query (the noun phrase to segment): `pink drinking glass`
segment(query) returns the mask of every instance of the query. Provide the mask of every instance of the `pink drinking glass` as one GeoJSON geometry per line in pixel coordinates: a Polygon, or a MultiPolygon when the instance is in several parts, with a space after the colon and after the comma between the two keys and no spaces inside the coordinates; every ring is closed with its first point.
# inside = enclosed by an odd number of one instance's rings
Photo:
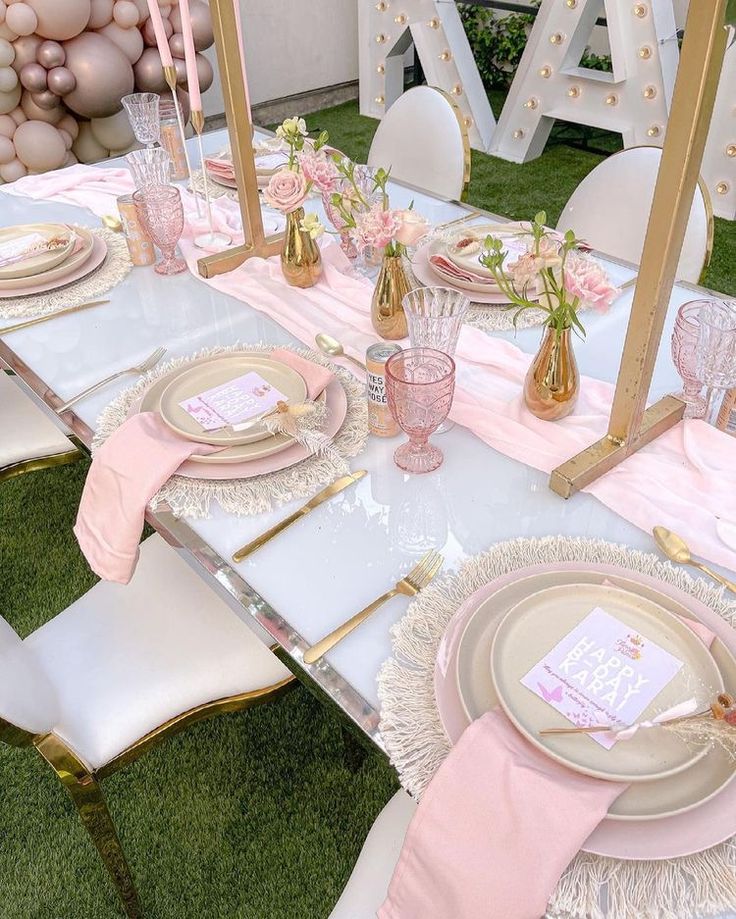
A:
{"type": "Polygon", "coordinates": [[[399,468],[411,473],[426,473],[437,469],[442,463],[444,458],[441,450],[429,443],[429,437],[447,417],[452,403],[455,385],[455,364],[452,358],[443,352],[429,348],[412,348],[398,352],[390,357],[385,366],[388,407],[395,420],[410,439],[395,451],[394,460],[399,468]]]}
{"type": "Polygon", "coordinates": [[[699,318],[704,301],[690,301],[679,308],[675,321],[671,344],[673,361],[684,384],[683,391],[676,395],[686,403],[685,418],[702,418],[706,410],[706,402],[702,394],[703,382],[698,378],[696,352],[699,338],[700,325],[699,318]]]}
{"type": "Polygon", "coordinates": [[[133,193],[133,199],[137,211],[153,242],[161,251],[162,260],[155,265],[155,272],[164,275],[178,274],[186,269],[186,262],[175,255],[177,244],[182,234],[184,225],[184,214],[180,192],[177,187],[168,185],[149,185],[133,193]]]}

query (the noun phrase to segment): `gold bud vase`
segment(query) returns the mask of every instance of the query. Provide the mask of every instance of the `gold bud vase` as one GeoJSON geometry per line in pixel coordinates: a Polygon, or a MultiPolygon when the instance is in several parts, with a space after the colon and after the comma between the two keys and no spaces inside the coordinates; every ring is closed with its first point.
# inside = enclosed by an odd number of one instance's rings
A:
{"type": "Polygon", "coordinates": [[[300,223],[304,219],[305,213],[303,208],[299,208],[286,214],[286,227],[281,256],[282,272],[288,284],[302,288],[310,287],[317,283],[322,271],[321,257],[319,247],[309,234],[300,228],[300,223]]]}
{"type": "Polygon", "coordinates": [[[537,417],[543,420],[554,421],[565,417],[573,411],[579,394],[579,373],[571,341],[571,329],[565,329],[560,332],[548,327],[545,331],[539,351],[531,363],[524,382],[524,395],[526,406],[537,417]]]}
{"type": "Polygon", "coordinates": [[[372,301],[371,316],[373,327],[382,338],[390,340],[404,339],[408,334],[408,326],[402,303],[404,297],[411,289],[400,255],[390,255],[384,254],[372,301]]]}

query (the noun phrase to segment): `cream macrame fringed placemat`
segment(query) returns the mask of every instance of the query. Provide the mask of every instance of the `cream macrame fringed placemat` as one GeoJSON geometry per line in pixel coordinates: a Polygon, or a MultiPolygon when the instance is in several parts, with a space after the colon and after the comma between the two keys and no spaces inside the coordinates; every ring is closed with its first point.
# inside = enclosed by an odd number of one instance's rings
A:
{"type": "MultiPolygon", "coordinates": [[[[431,583],[410,605],[405,616],[392,628],[393,654],[380,671],[381,731],[387,750],[405,788],[418,799],[450,750],[434,698],[434,669],[439,645],[447,626],[460,605],[479,588],[505,574],[527,566],[572,561],[613,565],[659,578],[708,605],[731,625],[736,625],[736,603],[727,601],[721,591],[702,579],[693,579],[686,571],[659,560],[657,556],[599,540],[550,536],[542,539],[521,538],[498,544],[484,553],[469,559],[458,573],[431,583]]],[[[548,919],[699,919],[736,909],[736,838],[694,856],[664,861],[620,861],[580,852],[568,868],[549,902],[548,919]]]]}
{"type": "Polygon", "coordinates": [[[86,277],[46,293],[31,294],[13,299],[0,300],[0,319],[18,319],[51,314],[63,308],[74,306],[98,298],[121,282],[133,268],[124,235],[105,228],[93,228],[90,232],[104,240],[107,246],[107,255],[103,263],[86,277]]]}
{"type": "MultiPolygon", "coordinates": [[[[329,455],[313,455],[288,468],[248,479],[203,480],[174,475],[159,491],[149,504],[154,509],[165,502],[176,516],[207,517],[213,500],[227,512],[242,516],[261,513],[296,498],[310,497],[319,489],[349,471],[349,458],[356,456],[363,448],[368,437],[367,410],[364,384],[358,381],[347,371],[331,363],[318,353],[307,349],[291,348],[294,352],[311,361],[332,369],[347,395],[347,415],[342,427],[333,439],[329,455]]],[[[93,452],[127,419],[131,407],[137,402],[152,383],[175,368],[182,367],[197,359],[240,351],[273,351],[274,345],[240,343],[227,347],[205,349],[185,358],[179,358],[158,366],[113,400],[101,413],[92,447],[93,452]]]]}

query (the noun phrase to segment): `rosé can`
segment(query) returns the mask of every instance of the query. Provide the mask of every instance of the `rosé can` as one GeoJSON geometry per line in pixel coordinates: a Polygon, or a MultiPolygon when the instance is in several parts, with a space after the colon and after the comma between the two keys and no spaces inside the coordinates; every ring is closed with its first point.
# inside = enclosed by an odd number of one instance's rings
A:
{"type": "Polygon", "coordinates": [[[117,198],[117,205],[131,259],[134,265],[140,266],[153,264],[155,260],[155,253],[153,244],[139,217],[132,195],[125,195],[117,198]]]}
{"type": "Polygon", "coordinates": [[[399,427],[394,420],[388,407],[385,377],[385,366],[388,359],[394,354],[402,350],[399,345],[380,342],[368,348],[366,356],[367,379],[368,419],[369,429],[372,434],[383,437],[392,437],[399,433],[399,427]]]}
{"type": "Polygon", "coordinates": [[[171,160],[171,176],[173,180],[182,180],[188,178],[188,171],[184,145],[172,102],[167,106],[162,102],[163,114],[160,123],[160,144],[168,153],[171,160]]]}

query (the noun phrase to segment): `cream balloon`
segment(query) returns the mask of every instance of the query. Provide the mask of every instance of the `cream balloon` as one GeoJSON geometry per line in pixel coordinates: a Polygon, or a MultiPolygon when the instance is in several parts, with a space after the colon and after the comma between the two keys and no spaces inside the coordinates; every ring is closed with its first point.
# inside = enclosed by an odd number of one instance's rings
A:
{"type": "Polygon", "coordinates": [[[134,74],[130,61],[115,43],[102,34],[87,32],[65,43],[66,65],[78,81],[74,91],[65,96],[65,105],[74,112],[87,118],[104,117],[113,114],[121,108],[121,97],[134,91],[134,74]]]}
{"type": "Polygon", "coordinates": [[[9,114],[0,115],[0,137],[12,138],[17,126],[15,122],[9,114]]]}
{"type": "Polygon", "coordinates": [[[90,126],[92,135],[104,148],[117,150],[127,148],[135,142],[135,136],[131,128],[129,120],[125,111],[121,111],[107,118],[91,119],[90,126]]]}
{"type": "Polygon", "coordinates": [[[12,182],[27,175],[27,169],[19,159],[15,158],[8,163],[0,166],[0,177],[6,182],[12,182]]]}
{"type": "Polygon", "coordinates": [[[18,72],[28,63],[35,63],[37,58],[37,52],[43,41],[38,35],[32,35],[19,38],[13,43],[15,56],[11,66],[18,72]]]}
{"type": "Polygon", "coordinates": [[[0,93],[0,115],[11,113],[15,109],[16,109],[21,98],[22,88],[18,83],[15,88],[5,93],[0,93]]]}
{"type": "Polygon", "coordinates": [[[113,17],[115,22],[123,29],[131,29],[138,25],[139,19],[139,12],[137,6],[130,0],[117,0],[113,9],[113,17]]]}
{"type": "Polygon", "coordinates": [[[5,22],[6,26],[14,31],[20,36],[25,36],[33,34],[36,30],[38,24],[38,20],[36,14],[32,8],[25,3],[20,2],[8,7],[6,14],[5,22]]]}
{"type": "Polygon", "coordinates": [[[71,135],[65,130],[57,126],[57,129],[64,142],[66,149],[70,150],[73,143],[73,139],[71,135]]]}
{"type": "Polygon", "coordinates": [[[0,39],[0,66],[3,67],[11,66],[13,64],[15,57],[15,51],[13,45],[8,41],[4,39],[0,39]]]}
{"type": "Polygon", "coordinates": [[[144,50],[140,58],[134,66],[135,81],[137,89],[142,92],[148,92],[163,93],[168,87],[163,74],[160,56],[156,48],[151,47],[144,50]]]}
{"type": "Polygon", "coordinates": [[[73,73],[67,67],[56,67],[48,71],[47,78],[48,89],[57,96],[65,96],[73,91],[76,86],[76,79],[73,73]]]}
{"type": "Polygon", "coordinates": [[[91,0],[31,0],[27,0],[28,5],[34,10],[38,21],[36,29],[37,34],[45,38],[63,41],[71,39],[83,32],[89,22],[91,11],[91,0]]]}
{"type": "Polygon", "coordinates": [[[14,89],[18,83],[18,76],[13,68],[8,66],[8,67],[0,67],[0,93],[7,93],[14,89]]]}
{"type": "Polygon", "coordinates": [[[137,28],[123,29],[116,22],[112,22],[99,30],[99,33],[109,39],[120,48],[120,49],[126,56],[131,64],[135,64],[139,60],[144,49],[144,41],[141,33],[137,28]]]}
{"type": "Polygon", "coordinates": [[[7,114],[14,122],[16,126],[22,123],[26,120],[26,116],[21,107],[18,106],[7,114]]]}
{"type": "Polygon", "coordinates": [[[57,42],[49,40],[41,42],[36,53],[36,59],[38,63],[47,69],[64,66],[65,60],[65,52],[63,46],[57,42]]]}
{"type": "Polygon", "coordinates": [[[92,30],[96,30],[100,29],[111,22],[113,18],[113,10],[114,0],[91,0],[91,7],[90,16],[87,28],[92,30]]]}
{"type": "Polygon", "coordinates": [[[93,162],[107,157],[107,149],[102,146],[94,137],[91,130],[90,123],[85,122],[79,125],[79,134],[72,147],[73,154],[77,157],[80,162],[85,163],[93,162]]]}
{"type": "Polygon", "coordinates": [[[62,164],[66,156],[66,147],[63,139],[55,127],[44,122],[29,120],[18,127],[13,139],[18,159],[28,168],[42,172],[59,168],[62,164]]]}
{"type": "Polygon", "coordinates": [[[79,132],[79,124],[75,118],[70,114],[66,113],[58,123],[57,127],[64,130],[66,132],[71,136],[74,141],[77,137],[79,132]]]}
{"type": "Polygon", "coordinates": [[[79,160],[71,150],[68,150],[63,165],[65,167],[77,164],[79,160]]]}
{"type": "Polygon", "coordinates": [[[6,4],[4,0],[0,0],[0,24],[4,23],[7,8],[6,4]]]}
{"type": "Polygon", "coordinates": [[[4,20],[0,25],[0,38],[11,42],[15,42],[18,37],[18,35],[6,25],[4,20]]]}
{"type": "Polygon", "coordinates": [[[21,100],[21,107],[27,119],[42,121],[54,125],[60,121],[64,114],[64,110],[60,104],[50,109],[45,109],[37,104],[33,98],[33,94],[27,90],[23,92],[21,100]]]}
{"type": "Polygon", "coordinates": [[[10,138],[0,135],[0,165],[4,165],[10,163],[16,156],[14,143],[10,138]]]}

